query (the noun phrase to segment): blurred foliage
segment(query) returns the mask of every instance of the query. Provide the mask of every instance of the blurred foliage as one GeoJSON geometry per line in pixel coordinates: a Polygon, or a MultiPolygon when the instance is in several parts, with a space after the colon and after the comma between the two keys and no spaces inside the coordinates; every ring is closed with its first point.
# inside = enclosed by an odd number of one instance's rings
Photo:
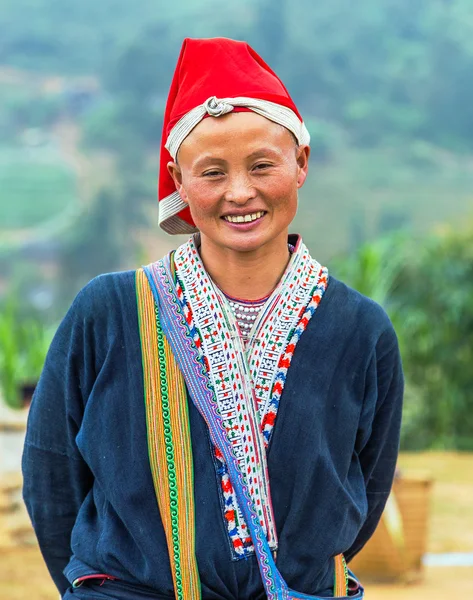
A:
{"type": "Polygon", "coordinates": [[[416,424],[412,428],[410,443],[414,446],[418,430],[424,431],[424,444],[442,449],[454,447],[461,450],[473,450],[473,229],[463,231],[450,231],[425,240],[416,257],[406,265],[396,299],[400,307],[399,327],[404,339],[402,346],[407,375],[415,388],[421,391],[424,402],[416,424]]]}
{"type": "Polygon", "coordinates": [[[448,230],[444,233],[431,235],[422,240],[414,240],[406,236],[395,235],[380,242],[364,245],[353,255],[334,262],[334,270],[345,282],[384,305],[393,322],[398,334],[406,378],[406,391],[403,436],[403,449],[417,450],[422,448],[473,450],[473,227],[462,231],[448,230]]]}
{"type": "Polygon", "coordinates": [[[35,384],[39,378],[48,348],[52,338],[51,332],[46,330],[45,326],[34,312],[22,306],[17,296],[11,295],[3,301],[0,307],[0,387],[4,400],[9,406],[16,408],[21,406],[21,386],[35,384]]]}
{"type": "Polygon", "coordinates": [[[466,99],[473,95],[473,38],[470,0],[419,0],[413,4],[410,0],[358,0],[355,8],[351,0],[335,0],[325,3],[302,0],[294,4],[286,0],[242,0],[223,11],[216,0],[201,0],[198,7],[190,0],[157,8],[153,0],[138,0],[129,4],[114,0],[84,0],[73,5],[44,0],[4,0],[0,8],[1,35],[0,62],[38,71],[98,74],[114,95],[127,87],[138,98],[163,96],[167,91],[180,44],[184,37],[225,35],[245,39],[266,57],[285,82],[306,116],[342,124],[349,131],[353,144],[369,146],[414,136],[461,151],[473,148],[473,113],[466,99]]]}
{"type": "Polygon", "coordinates": [[[67,300],[62,307],[63,312],[69,302],[70,290],[79,288],[86,284],[91,278],[93,273],[102,273],[116,270],[125,263],[127,256],[134,253],[136,248],[136,243],[130,232],[136,223],[136,210],[120,210],[123,197],[121,193],[110,189],[102,191],[96,199],[92,210],[84,212],[77,221],[73,231],[68,233],[62,241],[62,248],[59,259],[59,274],[56,285],[61,299],[66,298],[67,300]]]}
{"type": "Polygon", "coordinates": [[[52,125],[61,116],[63,109],[63,101],[55,94],[41,94],[24,86],[14,85],[0,85],[0,137],[2,144],[15,143],[17,136],[26,129],[35,128],[46,128],[52,125]]]}
{"type": "Polygon", "coordinates": [[[285,53],[283,79],[293,91],[305,90],[299,99],[304,111],[315,112],[327,119],[345,123],[358,145],[372,145],[388,139],[403,139],[406,135],[420,137],[459,149],[473,146],[469,133],[473,125],[473,116],[468,103],[458,100],[471,95],[473,81],[466,75],[472,66],[473,54],[471,7],[469,0],[419,0],[413,3],[408,0],[362,0],[354,5],[348,0],[335,0],[329,3],[315,3],[310,0],[301,0],[295,4],[287,3],[285,25],[291,44],[290,52],[285,53]],[[293,68],[295,64],[302,64],[302,68],[293,68]]]}
{"type": "MultiPolygon", "coordinates": [[[[404,266],[413,252],[413,248],[409,246],[409,240],[405,234],[399,233],[382,238],[372,243],[364,244],[353,254],[333,260],[332,265],[337,277],[342,280],[361,293],[386,307],[392,298],[398,284],[404,266]]],[[[397,316],[392,308],[391,318],[398,321],[397,316]]]]}

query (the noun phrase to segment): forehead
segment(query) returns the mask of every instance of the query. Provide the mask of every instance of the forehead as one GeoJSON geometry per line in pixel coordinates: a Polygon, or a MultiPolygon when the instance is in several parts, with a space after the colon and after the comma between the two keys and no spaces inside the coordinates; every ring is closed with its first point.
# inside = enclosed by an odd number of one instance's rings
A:
{"type": "Polygon", "coordinates": [[[264,117],[253,112],[233,112],[221,117],[208,117],[204,119],[196,126],[182,143],[179,153],[186,154],[208,150],[212,147],[230,149],[252,149],[262,144],[282,149],[287,145],[294,147],[294,139],[291,133],[284,127],[271,121],[264,117]]]}

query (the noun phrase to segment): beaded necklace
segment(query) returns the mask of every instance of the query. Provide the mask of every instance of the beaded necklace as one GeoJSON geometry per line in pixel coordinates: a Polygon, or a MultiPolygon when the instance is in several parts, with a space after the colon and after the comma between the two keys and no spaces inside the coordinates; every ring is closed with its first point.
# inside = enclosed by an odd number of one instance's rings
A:
{"type": "Polygon", "coordinates": [[[261,309],[269,298],[269,295],[261,299],[255,300],[253,301],[234,298],[226,294],[225,295],[233,311],[242,335],[243,340],[246,346],[248,342],[250,333],[261,309]]]}
{"type": "MultiPolygon", "coordinates": [[[[240,329],[245,348],[247,347],[251,331],[260,311],[271,295],[269,294],[261,299],[253,300],[247,300],[233,297],[227,294],[222,290],[232,309],[240,329]]],[[[288,244],[288,248],[291,255],[294,251],[294,247],[292,244],[288,244]]]]}

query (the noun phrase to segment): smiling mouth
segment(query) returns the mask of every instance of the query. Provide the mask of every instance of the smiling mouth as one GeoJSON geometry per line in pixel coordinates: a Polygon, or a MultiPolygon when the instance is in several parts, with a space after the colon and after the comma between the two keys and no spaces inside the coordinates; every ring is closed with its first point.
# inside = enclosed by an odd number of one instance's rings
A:
{"type": "Polygon", "coordinates": [[[228,222],[235,223],[248,223],[256,220],[260,218],[267,213],[264,211],[260,211],[258,212],[252,213],[245,215],[227,215],[222,218],[228,222]]]}

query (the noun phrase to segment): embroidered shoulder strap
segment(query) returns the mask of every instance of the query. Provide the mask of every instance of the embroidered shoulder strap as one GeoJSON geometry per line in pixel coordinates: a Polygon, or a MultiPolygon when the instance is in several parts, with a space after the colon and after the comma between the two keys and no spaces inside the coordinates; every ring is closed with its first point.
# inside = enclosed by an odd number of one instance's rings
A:
{"type": "Polygon", "coordinates": [[[183,377],[161,328],[157,306],[144,271],[140,268],[136,273],[136,289],[143,367],[149,460],[160,513],[166,535],[176,600],[200,600],[201,592],[195,552],[195,525],[193,463],[186,387],[183,377]]]}

